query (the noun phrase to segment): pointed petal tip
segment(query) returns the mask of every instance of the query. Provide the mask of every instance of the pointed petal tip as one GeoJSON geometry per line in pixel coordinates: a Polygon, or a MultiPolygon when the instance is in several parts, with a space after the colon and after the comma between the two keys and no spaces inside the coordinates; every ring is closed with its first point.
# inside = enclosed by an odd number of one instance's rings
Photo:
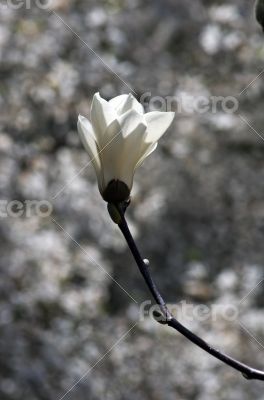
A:
{"type": "Polygon", "coordinates": [[[175,112],[169,111],[171,112],[166,112],[166,113],[171,120],[171,121],[168,127],[170,126],[174,119],[176,114],[175,112]]]}
{"type": "MultiPolygon", "coordinates": [[[[127,111],[119,117],[118,116],[118,121],[121,127],[123,136],[126,137],[137,130],[147,129],[147,125],[144,119],[142,114],[139,113],[136,109],[132,108],[127,111]]],[[[142,134],[143,136],[143,131],[142,134]]]]}
{"type": "Polygon", "coordinates": [[[92,104],[95,100],[95,102],[101,102],[99,103],[103,102],[106,102],[106,100],[101,96],[99,91],[98,91],[96,92],[95,92],[92,99],[92,104]]]}
{"type": "Polygon", "coordinates": [[[169,112],[154,111],[147,113],[144,115],[147,123],[147,128],[148,134],[146,138],[146,143],[153,142],[153,143],[159,140],[161,137],[168,129],[171,125],[175,116],[175,112],[169,112]]]}
{"type": "Polygon", "coordinates": [[[77,126],[78,128],[81,127],[86,124],[86,128],[88,124],[89,129],[90,127],[90,122],[87,118],[80,114],[78,115],[77,126]]]}

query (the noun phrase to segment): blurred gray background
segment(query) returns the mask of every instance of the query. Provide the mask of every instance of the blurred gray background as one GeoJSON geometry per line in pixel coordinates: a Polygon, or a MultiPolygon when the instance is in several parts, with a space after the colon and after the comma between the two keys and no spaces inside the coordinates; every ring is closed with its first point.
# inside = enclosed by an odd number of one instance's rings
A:
{"type": "Polygon", "coordinates": [[[131,206],[128,211],[129,222],[143,255],[150,259],[153,275],[169,303],[185,301],[196,306],[201,304],[217,308],[218,312],[201,321],[179,316],[180,320],[211,343],[244,362],[263,369],[264,333],[263,299],[264,169],[263,86],[264,36],[253,15],[253,1],[151,0],[50,0],[47,7],[39,0],[23,2],[1,0],[0,25],[0,195],[2,207],[10,201],[47,200],[53,205],[52,215],[44,218],[33,212],[19,216],[1,213],[0,348],[0,400],[40,399],[109,400],[219,400],[264,399],[263,383],[245,380],[241,375],[204,353],[175,332],[156,323],[148,316],[139,320],[140,303],[150,298],[120,233],[107,214],[106,205],[99,195],[93,169],[77,135],[76,124],[78,113],[88,116],[93,93],[99,91],[107,99],[122,93],[135,92],[138,98],[148,91],[155,96],[232,96],[237,99],[239,107],[235,113],[227,113],[220,107],[214,112],[178,112],[173,125],[162,139],[158,148],[136,174],[131,206]],[[235,320],[227,320],[221,310],[228,306],[236,307],[238,314],[235,320]]]}

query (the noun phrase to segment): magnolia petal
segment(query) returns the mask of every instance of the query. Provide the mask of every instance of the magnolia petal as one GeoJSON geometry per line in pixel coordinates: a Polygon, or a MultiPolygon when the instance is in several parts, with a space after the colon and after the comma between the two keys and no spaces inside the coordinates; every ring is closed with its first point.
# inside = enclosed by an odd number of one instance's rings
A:
{"type": "MultiPolygon", "coordinates": [[[[102,168],[104,175],[104,179],[105,187],[111,180],[119,180],[125,183],[131,190],[135,167],[141,155],[142,139],[146,130],[145,124],[141,123],[134,125],[127,122],[126,118],[123,118],[119,126],[120,128],[120,134],[116,134],[111,143],[110,143],[102,149],[100,156],[102,164],[102,168]],[[124,134],[124,129],[129,129],[129,134],[124,134]],[[131,131],[129,128],[135,128],[131,131]],[[129,126],[125,125],[128,123],[129,126]]],[[[116,130],[115,121],[113,121],[112,125],[108,126],[104,136],[109,137],[111,133],[108,131],[116,130]]]]}
{"type": "Polygon", "coordinates": [[[123,107],[126,102],[126,101],[129,96],[128,94],[124,94],[117,96],[109,100],[109,105],[110,103],[112,107],[113,106],[116,111],[119,116],[120,114],[121,116],[123,107]]]}
{"type": "Polygon", "coordinates": [[[121,160],[121,167],[119,179],[125,183],[131,190],[132,186],[134,173],[138,162],[142,154],[141,152],[142,146],[142,139],[146,130],[145,124],[139,124],[134,131],[125,138],[123,145],[122,152],[120,156],[121,160]]]}
{"type": "Polygon", "coordinates": [[[133,109],[128,111],[124,114],[118,117],[118,124],[114,121],[107,128],[105,132],[104,137],[108,139],[109,144],[104,146],[100,155],[102,163],[102,167],[104,175],[104,182],[106,186],[112,179],[123,181],[131,190],[135,167],[142,153],[141,152],[143,139],[147,128],[143,116],[133,109]]]}
{"type": "Polygon", "coordinates": [[[88,119],[80,115],[79,114],[77,126],[79,135],[83,145],[89,156],[92,164],[95,170],[97,177],[99,189],[101,190],[103,186],[101,171],[101,164],[98,150],[98,146],[96,140],[93,130],[92,126],[88,119]]]}
{"type": "MultiPolygon", "coordinates": [[[[136,130],[139,125],[143,127],[147,128],[147,126],[144,119],[144,116],[133,109],[132,109],[118,117],[118,120],[122,130],[122,134],[125,138],[126,137],[130,134],[136,130]]],[[[143,136],[141,139],[141,144],[142,142],[143,136]]]]}
{"type": "Polygon", "coordinates": [[[116,119],[114,119],[106,129],[103,135],[103,137],[100,148],[102,150],[113,142],[114,142],[116,146],[117,141],[116,138],[119,136],[117,135],[122,135],[122,130],[118,120],[116,119]]]}
{"type": "Polygon", "coordinates": [[[122,166],[121,163],[121,159],[120,155],[122,152],[123,144],[125,139],[122,135],[121,128],[118,121],[114,120],[106,129],[104,136],[107,138],[112,137],[112,139],[107,141],[101,149],[100,156],[102,166],[102,170],[104,177],[104,190],[108,183],[112,180],[116,180],[119,178],[119,174],[122,166]],[[114,136],[113,137],[113,132],[116,132],[114,136]]]}
{"type": "Polygon", "coordinates": [[[164,134],[171,124],[174,118],[175,114],[174,112],[164,112],[154,111],[148,113],[144,115],[147,125],[147,134],[145,140],[146,144],[151,142],[153,143],[158,141],[163,134],[164,134]]]}
{"type": "Polygon", "coordinates": [[[133,109],[139,113],[139,114],[143,114],[144,110],[143,107],[131,93],[130,93],[127,98],[125,104],[124,102],[122,113],[124,113],[127,111],[131,109],[133,109]]]}
{"type": "Polygon", "coordinates": [[[95,138],[94,131],[92,126],[89,120],[85,117],[81,115],[79,115],[78,118],[78,125],[80,124],[82,128],[83,129],[89,134],[95,138]]]}
{"type": "Polygon", "coordinates": [[[121,115],[130,110],[133,109],[139,113],[139,114],[143,114],[144,110],[142,105],[138,102],[134,96],[131,93],[127,95],[121,95],[114,98],[109,101],[110,104],[114,106],[118,115],[121,115]]]}
{"type": "Polygon", "coordinates": [[[102,144],[103,139],[103,135],[107,128],[113,121],[117,117],[115,109],[111,105],[111,104],[101,97],[99,93],[96,93],[93,97],[91,108],[91,120],[99,146],[102,144]]]}
{"type": "Polygon", "coordinates": [[[151,153],[154,152],[157,147],[157,142],[149,144],[141,156],[136,165],[136,168],[138,168],[151,153]]]}
{"type": "Polygon", "coordinates": [[[121,179],[121,174],[124,169],[126,171],[130,169],[134,170],[141,153],[142,144],[146,130],[146,125],[143,116],[138,113],[134,110],[130,110],[113,121],[106,129],[103,136],[104,137],[101,148],[100,157],[102,164],[102,168],[104,175],[104,181],[106,185],[112,179],[121,179]]]}

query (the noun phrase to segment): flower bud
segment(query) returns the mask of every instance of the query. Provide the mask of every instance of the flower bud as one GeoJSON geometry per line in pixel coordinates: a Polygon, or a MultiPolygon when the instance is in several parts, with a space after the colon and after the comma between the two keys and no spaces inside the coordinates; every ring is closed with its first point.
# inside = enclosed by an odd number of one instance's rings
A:
{"type": "Polygon", "coordinates": [[[79,135],[84,146],[89,155],[97,177],[99,190],[104,200],[108,202],[117,203],[125,202],[129,197],[133,184],[133,180],[135,171],[142,163],[157,147],[157,142],[169,127],[174,119],[174,112],[165,112],[153,111],[148,113],[144,113],[143,106],[130,94],[119,95],[108,101],[102,98],[99,93],[96,93],[93,98],[91,109],[90,121],[86,118],[80,115],[77,124],[79,135]]]}

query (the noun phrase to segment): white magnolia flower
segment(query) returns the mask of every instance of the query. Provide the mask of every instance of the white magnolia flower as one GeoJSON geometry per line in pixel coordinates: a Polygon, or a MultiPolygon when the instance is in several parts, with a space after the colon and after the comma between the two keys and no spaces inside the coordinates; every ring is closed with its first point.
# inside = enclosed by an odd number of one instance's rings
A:
{"type": "Polygon", "coordinates": [[[143,106],[130,94],[126,95],[120,95],[108,101],[101,98],[99,93],[96,93],[93,98],[91,109],[91,121],[80,115],[78,119],[78,131],[84,146],[90,157],[96,173],[100,192],[105,201],[110,202],[121,202],[128,199],[131,191],[135,169],[143,162],[145,158],[155,150],[157,146],[157,142],[172,123],[174,116],[174,112],[161,112],[155,111],[144,114],[143,106]]]}

